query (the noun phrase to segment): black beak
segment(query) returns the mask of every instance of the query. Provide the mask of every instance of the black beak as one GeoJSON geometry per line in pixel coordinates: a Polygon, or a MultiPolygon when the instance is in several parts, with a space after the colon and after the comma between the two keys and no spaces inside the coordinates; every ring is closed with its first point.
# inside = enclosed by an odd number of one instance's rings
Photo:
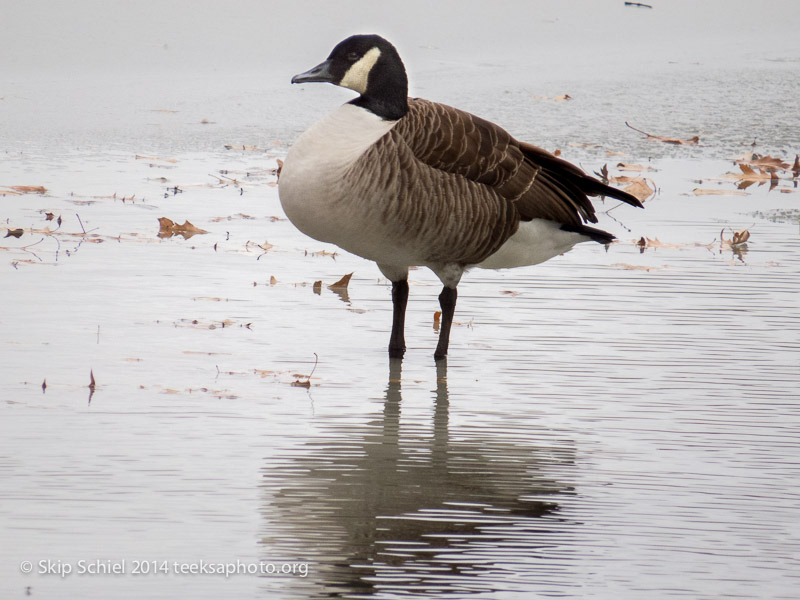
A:
{"type": "Polygon", "coordinates": [[[337,84],[338,80],[330,71],[331,60],[327,60],[322,63],[303,73],[294,76],[291,80],[292,84],[298,83],[315,82],[325,82],[337,84]]]}

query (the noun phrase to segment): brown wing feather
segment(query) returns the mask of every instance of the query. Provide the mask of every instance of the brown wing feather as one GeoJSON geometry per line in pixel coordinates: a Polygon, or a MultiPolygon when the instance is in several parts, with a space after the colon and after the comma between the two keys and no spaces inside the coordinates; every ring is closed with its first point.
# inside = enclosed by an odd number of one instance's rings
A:
{"type": "MultiPolygon", "coordinates": [[[[560,223],[571,231],[597,231],[583,226],[584,222],[597,222],[595,211],[587,196],[602,194],[618,198],[628,203],[641,206],[636,199],[622,191],[610,187],[587,175],[579,168],[534,145],[519,142],[499,126],[459,109],[421,99],[409,98],[409,111],[392,130],[390,138],[410,152],[407,159],[419,163],[403,168],[410,176],[427,178],[420,167],[430,167],[445,174],[464,177],[460,182],[451,178],[437,178],[438,185],[450,188],[450,196],[464,196],[458,199],[460,218],[468,218],[472,213],[479,222],[462,223],[461,244],[472,247],[464,262],[477,262],[498,249],[516,230],[519,220],[546,219],[560,223]],[[478,202],[487,205],[506,204],[502,217],[495,223],[477,207],[478,202]],[[473,207],[464,206],[472,199],[473,207]],[[479,229],[485,233],[476,236],[479,229]]],[[[443,197],[430,182],[427,195],[443,197]]],[[[437,208],[448,211],[456,208],[443,206],[437,208]]]]}

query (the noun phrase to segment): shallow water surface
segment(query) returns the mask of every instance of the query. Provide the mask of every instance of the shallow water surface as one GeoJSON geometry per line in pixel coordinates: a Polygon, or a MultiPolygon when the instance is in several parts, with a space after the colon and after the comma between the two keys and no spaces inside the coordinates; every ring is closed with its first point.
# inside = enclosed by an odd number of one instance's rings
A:
{"type": "MultiPolygon", "coordinates": [[[[416,80],[424,94],[468,107],[594,171],[620,162],[640,164],[657,191],[642,211],[597,200],[600,225],[620,238],[608,248],[586,243],[542,265],[506,271],[472,270],[462,279],[448,362],[433,363],[438,280],[424,269],[412,271],[405,360],[389,361],[386,350],[391,319],[390,287],[374,265],[298,234],[280,210],[274,168],[311,117],[343,100],[338,90],[287,88],[284,74],[267,83],[239,74],[175,76],[171,81],[121,76],[89,86],[46,77],[14,80],[0,91],[4,145],[0,170],[0,232],[22,230],[0,240],[0,597],[186,598],[795,598],[800,582],[800,237],[797,179],[787,170],[772,191],[768,182],[738,191],[731,159],[751,149],[753,130],[763,134],[756,149],[792,162],[796,149],[796,70],[765,46],[740,69],[752,84],[742,85],[730,65],[661,65],[639,89],[624,74],[610,80],[546,67],[540,95],[572,92],[574,101],[530,103],[531,81],[513,81],[515,71],[493,53],[483,64],[453,63],[427,46],[410,44],[422,69],[416,80]],[[625,129],[625,119],[665,135],[702,134],[700,146],[671,146],[625,129]],[[208,231],[190,237],[158,235],[161,216],[208,231]],[[752,235],[744,245],[726,243],[742,228],[752,235]],[[327,287],[353,272],[347,291],[327,287]],[[16,194],[18,185],[46,187],[16,194]]],[[[536,26],[555,39],[571,22],[544,21],[536,26]]],[[[619,48],[597,47],[600,63],[619,48]]]]}

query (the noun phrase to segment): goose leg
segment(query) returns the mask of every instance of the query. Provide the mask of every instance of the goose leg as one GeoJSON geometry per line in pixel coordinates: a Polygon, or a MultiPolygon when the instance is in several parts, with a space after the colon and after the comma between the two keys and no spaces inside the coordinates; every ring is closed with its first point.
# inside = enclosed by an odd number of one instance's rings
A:
{"type": "Polygon", "coordinates": [[[442,312],[442,320],[441,318],[439,341],[434,356],[437,361],[445,358],[448,350],[450,332],[456,304],[457,296],[457,289],[445,286],[439,296],[439,301],[442,312]]]}
{"type": "Polygon", "coordinates": [[[392,281],[393,320],[389,348],[389,354],[390,358],[402,358],[406,349],[404,338],[404,326],[406,309],[409,292],[409,288],[408,281],[404,279],[399,281],[392,281]]]}

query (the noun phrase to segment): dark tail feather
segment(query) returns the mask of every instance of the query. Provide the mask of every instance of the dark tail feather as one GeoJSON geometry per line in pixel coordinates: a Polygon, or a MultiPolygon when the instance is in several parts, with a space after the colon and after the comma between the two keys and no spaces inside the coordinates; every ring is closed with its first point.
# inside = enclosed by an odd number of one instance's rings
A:
{"type": "Polygon", "coordinates": [[[591,196],[608,196],[622,201],[633,206],[643,208],[643,204],[634,196],[622,190],[607,185],[595,178],[586,174],[580,168],[554,155],[539,147],[524,143],[520,143],[521,149],[531,160],[549,170],[558,173],[559,177],[570,180],[572,185],[578,188],[585,194],[591,196]]]}
{"type": "Polygon", "coordinates": [[[636,207],[643,208],[641,201],[634,196],[624,191],[602,183],[602,182],[590,176],[585,175],[581,183],[584,184],[583,190],[587,195],[598,196],[606,196],[614,198],[636,207]]]}
{"type": "Polygon", "coordinates": [[[583,225],[575,225],[563,224],[560,229],[564,231],[572,232],[580,234],[590,238],[594,241],[603,244],[608,244],[615,240],[615,236],[600,229],[583,225]]]}

